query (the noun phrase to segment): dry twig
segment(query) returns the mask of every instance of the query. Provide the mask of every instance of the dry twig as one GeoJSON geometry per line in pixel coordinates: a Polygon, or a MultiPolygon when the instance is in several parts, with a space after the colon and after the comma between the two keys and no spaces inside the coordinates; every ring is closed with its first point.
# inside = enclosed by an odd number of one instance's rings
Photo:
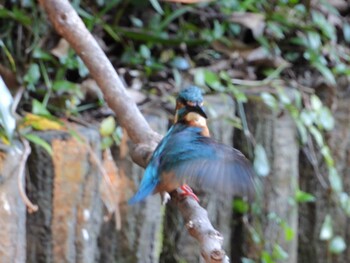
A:
{"type": "MultiPolygon", "coordinates": [[[[132,155],[133,160],[138,164],[144,167],[146,166],[150,156],[161,138],[161,136],[152,130],[139,110],[137,106],[127,94],[124,86],[112,65],[102,50],[88,30],[73,8],[67,0],[39,0],[41,5],[47,13],[50,20],[58,33],[68,41],[71,46],[82,59],[103,93],[105,99],[109,106],[116,114],[116,118],[119,123],[127,132],[130,138],[136,145],[132,155]]],[[[207,262],[229,262],[222,247],[222,242],[221,238],[211,238],[212,235],[220,236],[216,230],[212,227],[208,218],[205,210],[201,207],[189,197],[176,203],[183,216],[187,222],[187,227],[194,223],[197,227],[188,227],[191,235],[197,239],[201,246],[202,255],[207,262]]],[[[172,194],[177,195],[180,193],[176,192],[172,194]]]]}

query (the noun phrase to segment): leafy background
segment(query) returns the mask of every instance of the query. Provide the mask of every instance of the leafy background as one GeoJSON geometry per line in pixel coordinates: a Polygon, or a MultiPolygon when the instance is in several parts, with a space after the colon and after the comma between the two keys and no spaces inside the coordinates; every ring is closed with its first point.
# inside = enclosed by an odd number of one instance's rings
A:
{"type": "MultiPolygon", "coordinates": [[[[253,161],[258,176],[267,177],[271,169],[264,147],[256,142],[249,130],[245,110],[249,102],[256,103],[263,102],[276,114],[289,113],[296,125],[301,149],[311,153],[310,161],[318,181],[329,194],[329,198],[345,215],[350,216],[350,198],[344,187],[343,178],[339,172],[326,136],[336,126],[333,113],[336,109],[335,98],[316,91],[316,86],[336,94],[338,80],[350,78],[350,49],[350,19],[348,6],[336,1],[261,0],[229,1],[222,0],[185,5],[154,0],[115,0],[109,1],[98,0],[94,1],[71,1],[74,6],[130,89],[130,94],[144,111],[151,107],[164,107],[171,117],[174,100],[173,94],[183,86],[193,83],[202,88],[208,94],[225,93],[232,97],[237,105],[236,117],[229,122],[244,134],[247,140],[246,152],[253,161]],[[320,164],[326,167],[326,173],[319,171],[320,164]]],[[[0,73],[5,82],[0,84],[0,139],[6,147],[14,137],[21,136],[42,146],[51,153],[51,147],[32,132],[36,130],[65,129],[63,120],[102,123],[100,127],[104,149],[120,143],[122,133],[104,102],[103,97],[96,84],[89,76],[89,71],[64,39],[60,38],[47,23],[47,19],[35,1],[5,1],[0,7],[0,73]],[[17,94],[21,94],[16,111],[10,106],[17,94]]],[[[344,236],[335,232],[331,214],[327,214],[318,237],[327,243],[330,257],[342,253],[348,245],[344,236]]],[[[262,261],[268,263],[286,259],[288,256],[279,244],[275,244],[271,250],[261,250],[258,256],[262,261]]],[[[284,232],[287,240],[297,236],[284,220],[271,212],[269,218],[276,221],[284,232]]],[[[292,202],[299,203],[315,202],[318,197],[298,189],[292,202]]],[[[263,240],[257,226],[249,231],[257,245],[263,240]]],[[[252,207],[251,212],[257,217],[262,216],[259,207],[252,207]]],[[[234,208],[246,211],[246,205],[235,203],[234,208]]]]}

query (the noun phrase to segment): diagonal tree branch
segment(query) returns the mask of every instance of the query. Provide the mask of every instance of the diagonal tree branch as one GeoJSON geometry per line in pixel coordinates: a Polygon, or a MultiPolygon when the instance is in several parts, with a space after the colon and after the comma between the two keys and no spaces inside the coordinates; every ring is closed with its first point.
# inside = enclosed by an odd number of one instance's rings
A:
{"type": "MultiPolygon", "coordinates": [[[[38,0],[44,9],[57,32],[68,41],[71,46],[82,59],[103,93],[106,101],[111,109],[115,112],[117,120],[121,126],[127,130],[128,134],[135,145],[132,155],[133,160],[138,164],[145,167],[151,154],[162,137],[152,130],[132,99],[127,95],[126,90],[123,84],[112,65],[71,5],[68,0],[38,0]]],[[[222,248],[222,243],[223,239],[220,233],[214,229],[209,220],[206,211],[196,202],[189,197],[181,198],[181,190],[179,189],[172,193],[176,203],[185,220],[188,231],[193,237],[197,239],[201,246],[201,253],[206,262],[210,263],[219,262],[228,262],[228,258],[222,248]]]]}

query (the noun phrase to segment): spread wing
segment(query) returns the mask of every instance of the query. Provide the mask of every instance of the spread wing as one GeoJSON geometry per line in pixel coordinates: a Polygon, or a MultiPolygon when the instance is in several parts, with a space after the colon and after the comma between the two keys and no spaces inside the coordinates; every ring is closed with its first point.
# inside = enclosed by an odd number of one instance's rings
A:
{"type": "Polygon", "coordinates": [[[180,131],[172,135],[172,138],[168,142],[164,148],[160,160],[160,166],[163,171],[173,171],[180,182],[189,184],[191,186],[202,188],[204,189],[234,196],[246,197],[251,200],[254,195],[254,172],[250,163],[242,153],[236,149],[219,143],[212,139],[207,137],[201,136],[199,128],[191,127],[180,131]]]}

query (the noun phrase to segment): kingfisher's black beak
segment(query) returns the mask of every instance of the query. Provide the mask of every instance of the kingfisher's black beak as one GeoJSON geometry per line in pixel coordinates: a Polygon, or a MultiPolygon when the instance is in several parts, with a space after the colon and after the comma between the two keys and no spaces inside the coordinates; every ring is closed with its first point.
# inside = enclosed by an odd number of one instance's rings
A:
{"type": "Polygon", "coordinates": [[[189,111],[195,112],[199,114],[205,118],[207,119],[207,116],[204,110],[202,105],[195,104],[197,105],[193,106],[186,106],[189,107],[189,111]]]}

